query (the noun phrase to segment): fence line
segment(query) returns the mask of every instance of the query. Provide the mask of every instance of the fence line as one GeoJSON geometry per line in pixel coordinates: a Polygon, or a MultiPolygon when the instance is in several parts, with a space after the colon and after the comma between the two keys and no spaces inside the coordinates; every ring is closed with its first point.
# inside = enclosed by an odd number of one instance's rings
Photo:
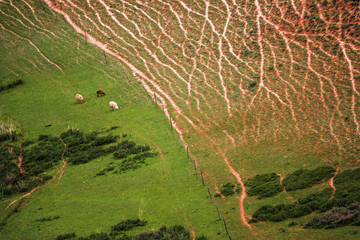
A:
{"type": "MultiPolygon", "coordinates": [[[[229,232],[226,224],[225,219],[222,218],[218,207],[216,203],[214,202],[209,188],[205,183],[202,170],[200,170],[200,174],[202,181],[203,186],[207,186],[206,187],[208,191],[209,197],[211,201],[215,206],[218,214],[219,219],[217,220],[223,220],[224,227],[227,234],[229,238],[229,240],[232,240],[231,236],[229,232]]],[[[172,121],[171,115],[169,113],[169,118],[171,130],[174,130],[173,126],[172,121]]],[[[186,147],[187,157],[188,161],[190,161],[189,147],[188,146],[186,147]]],[[[197,176],[197,169],[195,159],[193,159],[193,161],[195,173],[197,176]]],[[[154,94],[154,100],[156,105],[158,105],[157,103],[157,99],[155,91],[154,94]]],[[[178,137],[180,145],[181,148],[182,144],[179,133],[177,132],[178,137]]],[[[165,120],[166,118],[166,114],[164,108],[164,106],[162,106],[162,108],[164,115],[165,120]]],[[[125,74],[128,79],[128,81],[130,81],[125,72],[124,70],[124,72],[125,74]]],[[[150,96],[149,92],[148,95],[150,96]]]]}

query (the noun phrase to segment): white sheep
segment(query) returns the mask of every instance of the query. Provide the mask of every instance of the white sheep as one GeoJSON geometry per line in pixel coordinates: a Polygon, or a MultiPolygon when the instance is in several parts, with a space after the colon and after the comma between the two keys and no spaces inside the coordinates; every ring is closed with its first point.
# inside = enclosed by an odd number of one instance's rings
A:
{"type": "Polygon", "coordinates": [[[76,98],[78,103],[83,102],[84,102],[84,99],[82,95],[78,94],[76,94],[76,98]]]}
{"type": "Polygon", "coordinates": [[[109,105],[112,110],[118,110],[119,108],[116,102],[112,101],[111,102],[110,100],[109,105]]]}

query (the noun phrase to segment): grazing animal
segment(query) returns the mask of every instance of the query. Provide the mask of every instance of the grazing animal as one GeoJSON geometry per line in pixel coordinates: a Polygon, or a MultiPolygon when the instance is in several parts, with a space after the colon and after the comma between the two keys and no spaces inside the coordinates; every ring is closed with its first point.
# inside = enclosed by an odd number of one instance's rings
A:
{"type": "Polygon", "coordinates": [[[99,90],[95,93],[97,93],[97,97],[99,97],[99,95],[102,96],[100,95],[105,95],[105,92],[101,90],[99,90]]]}
{"type": "Polygon", "coordinates": [[[119,108],[116,102],[112,101],[111,102],[110,100],[109,105],[112,110],[118,110],[119,108]]]}
{"type": "Polygon", "coordinates": [[[76,94],[76,98],[78,103],[84,102],[84,99],[82,95],[78,94],[76,94]]]}

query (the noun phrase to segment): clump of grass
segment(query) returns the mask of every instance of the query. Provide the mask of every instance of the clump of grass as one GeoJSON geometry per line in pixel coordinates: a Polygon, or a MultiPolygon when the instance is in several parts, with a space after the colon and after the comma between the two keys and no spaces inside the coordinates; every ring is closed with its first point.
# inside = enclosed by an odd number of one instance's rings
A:
{"type": "Polygon", "coordinates": [[[324,180],[330,179],[334,174],[335,170],[333,167],[327,166],[322,166],[315,169],[311,170],[300,169],[285,177],[282,182],[285,187],[287,191],[297,190],[298,189],[304,189],[312,186],[324,180]]]}
{"type": "Polygon", "coordinates": [[[17,134],[16,129],[11,122],[6,123],[4,122],[0,122],[0,142],[3,142],[9,140],[13,142],[17,141],[22,135],[21,134],[17,134]]]}

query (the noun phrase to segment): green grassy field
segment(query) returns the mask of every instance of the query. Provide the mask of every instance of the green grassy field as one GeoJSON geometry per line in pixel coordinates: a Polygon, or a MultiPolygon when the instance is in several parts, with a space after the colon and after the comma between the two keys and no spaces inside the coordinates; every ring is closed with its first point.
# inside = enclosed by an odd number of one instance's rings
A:
{"type": "MultiPolygon", "coordinates": [[[[157,229],[163,225],[180,224],[198,236],[203,234],[210,239],[228,239],[223,222],[219,221],[215,205],[210,201],[206,186],[202,186],[201,177],[194,174],[193,163],[188,161],[185,146],[189,147],[190,159],[195,159],[213,196],[221,191],[221,186],[230,182],[239,190],[232,196],[221,196],[214,199],[233,239],[360,239],[358,225],[331,229],[306,229],[302,227],[320,212],[314,211],[308,215],[278,222],[264,221],[248,224],[256,210],[266,205],[291,204],[311,193],[317,193],[332,185],[328,178],[306,189],[282,192],[270,198],[259,199],[255,196],[245,196],[247,190],[241,187],[242,183],[258,174],[275,173],[284,178],[299,169],[312,169],[324,165],[334,167],[336,175],[347,169],[359,167],[359,62],[358,6],[357,2],[321,1],[271,3],[257,0],[219,1],[200,2],[192,1],[153,1],[144,3],[135,1],[76,1],[0,1],[0,66],[0,86],[6,86],[20,79],[25,83],[0,92],[0,122],[9,124],[24,136],[13,142],[4,140],[5,144],[16,146],[27,140],[36,141],[39,135],[58,136],[69,129],[78,129],[83,132],[104,131],[115,125],[119,127],[111,132],[118,135],[127,134],[129,139],[139,144],[148,144],[158,155],[146,160],[147,165],[133,171],[118,175],[108,172],[105,176],[93,176],[114,161],[111,155],[102,156],[85,164],[77,165],[67,164],[60,180],[60,172],[49,185],[43,184],[30,195],[15,203],[0,216],[4,225],[0,233],[0,239],[52,239],[61,234],[74,232],[79,236],[87,236],[92,233],[109,232],[111,226],[125,219],[141,218],[149,223],[145,226],[129,231],[130,235],[157,229]],[[120,107],[119,111],[111,111],[108,105],[109,101],[116,101],[120,107]],[[85,103],[76,104],[75,93],[83,94],[85,103]],[[105,90],[106,96],[96,97],[97,89],[105,90]],[[170,129],[169,116],[177,130],[170,129]],[[53,220],[40,222],[45,217],[53,220]],[[10,215],[17,207],[20,211],[10,215]],[[180,147],[178,136],[183,140],[180,147]]],[[[0,200],[0,209],[5,209],[13,200],[23,196],[24,192],[0,200]]],[[[49,169],[45,174],[54,175],[63,165],[60,158],[55,169],[49,169]]]]}
{"type": "MultiPolygon", "coordinates": [[[[180,145],[176,133],[171,130],[169,122],[164,117],[162,109],[157,106],[138,83],[134,81],[128,69],[124,69],[130,76],[130,82],[125,78],[121,64],[109,56],[106,64],[101,52],[72,33],[69,27],[60,22],[56,27],[63,30],[60,34],[68,35],[50,44],[46,39],[32,40],[50,59],[62,66],[63,72],[45,62],[26,42],[16,39],[16,47],[9,40],[13,35],[2,30],[1,44],[2,64],[1,78],[5,80],[21,78],[25,83],[13,89],[1,92],[0,96],[2,120],[17,126],[16,121],[22,125],[24,137],[22,141],[29,140],[35,141],[40,133],[56,136],[72,127],[83,131],[99,131],[118,125],[113,134],[127,134],[130,139],[142,144],[147,144],[161,154],[150,159],[148,166],[121,175],[111,174],[94,178],[95,174],[113,160],[111,156],[104,156],[83,165],[66,165],[64,173],[57,186],[58,177],[47,186],[43,185],[28,197],[24,197],[25,203],[19,212],[9,218],[0,233],[2,239],[53,239],[58,235],[74,231],[79,237],[98,232],[109,232],[111,226],[125,219],[139,218],[149,221],[147,225],[129,233],[134,234],[153,229],[157,229],[163,225],[171,226],[175,224],[180,224],[195,231],[197,235],[203,234],[213,239],[217,238],[226,239],[226,233],[222,224],[218,219],[214,205],[210,202],[207,191],[202,185],[200,176],[194,174],[193,165],[187,161],[186,152],[180,145]],[[112,100],[116,101],[120,107],[119,111],[111,111],[107,103],[112,100]],[[84,103],[76,104],[75,93],[81,93],[85,99],[84,103]],[[47,222],[39,222],[35,220],[56,216],[60,218],[47,222]],[[104,89],[106,96],[96,98],[97,89],[104,89]],[[27,60],[36,62],[38,67],[28,64],[27,60]],[[20,75],[15,77],[12,71],[20,75]]],[[[17,203],[4,212],[5,207],[13,200],[24,194],[20,194],[1,200],[2,220],[17,203]]],[[[57,21],[57,17],[49,15],[51,21],[57,21]]],[[[55,174],[56,170],[49,170],[48,174],[55,174]]],[[[59,160],[59,168],[63,164],[59,160]]],[[[16,131],[21,132],[20,126],[16,131]]]]}

